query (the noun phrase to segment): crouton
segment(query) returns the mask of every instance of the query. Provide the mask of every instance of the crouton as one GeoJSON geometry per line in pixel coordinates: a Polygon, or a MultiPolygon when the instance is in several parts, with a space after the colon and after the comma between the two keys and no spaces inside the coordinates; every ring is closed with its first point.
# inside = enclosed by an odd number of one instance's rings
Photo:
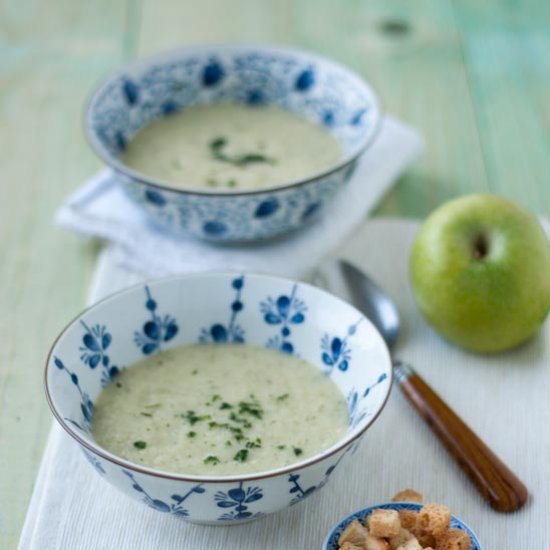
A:
{"type": "Polygon", "coordinates": [[[431,534],[436,538],[444,534],[447,530],[449,526],[451,518],[451,514],[450,509],[442,505],[434,504],[427,504],[423,506],[418,515],[415,527],[418,531],[424,534],[431,534]]]}
{"type": "Polygon", "coordinates": [[[413,537],[412,533],[405,529],[401,528],[398,535],[389,539],[389,542],[392,550],[398,549],[397,548],[402,545],[413,537]]]}
{"type": "Polygon", "coordinates": [[[402,528],[406,529],[410,531],[415,527],[418,514],[418,512],[411,510],[400,510],[399,515],[400,521],[402,528]]]}
{"type": "Polygon", "coordinates": [[[469,535],[465,531],[458,529],[449,529],[446,533],[439,538],[436,545],[436,550],[471,550],[471,541],[469,535]]]}
{"type": "Polygon", "coordinates": [[[402,545],[397,548],[397,550],[423,550],[423,548],[419,543],[417,539],[413,537],[406,542],[402,545]]]}
{"type": "Polygon", "coordinates": [[[410,502],[423,503],[423,495],[412,489],[405,489],[397,493],[396,493],[392,499],[392,501],[397,502],[410,502]]]}
{"type": "Polygon", "coordinates": [[[340,546],[339,545],[339,550],[362,550],[365,548],[362,546],[357,546],[349,542],[344,542],[344,544],[340,546]]]}
{"type": "Polygon", "coordinates": [[[337,543],[341,546],[347,542],[358,547],[363,548],[365,539],[368,533],[366,529],[359,521],[355,519],[348,525],[341,534],[337,543]]]}
{"type": "MultiPolygon", "coordinates": [[[[469,534],[461,529],[450,529],[451,513],[446,506],[429,503],[422,506],[419,512],[412,510],[375,509],[366,517],[363,525],[356,519],[349,523],[338,538],[339,550],[472,550],[472,545],[469,534]]],[[[396,502],[414,502],[421,503],[424,498],[421,494],[411,489],[404,489],[396,494],[392,500],[396,502]]],[[[406,505],[397,505],[396,508],[410,507],[406,505]]]]}
{"type": "Polygon", "coordinates": [[[375,509],[367,518],[367,524],[370,534],[376,537],[385,538],[391,538],[396,536],[400,533],[401,526],[398,512],[394,510],[375,509]]]}
{"type": "Polygon", "coordinates": [[[390,546],[389,543],[382,539],[369,534],[365,539],[364,548],[366,550],[390,550],[390,546]]]}
{"type": "Polygon", "coordinates": [[[424,531],[415,527],[413,530],[413,533],[417,539],[420,544],[422,548],[431,547],[435,548],[436,544],[436,538],[430,533],[424,531]]]}

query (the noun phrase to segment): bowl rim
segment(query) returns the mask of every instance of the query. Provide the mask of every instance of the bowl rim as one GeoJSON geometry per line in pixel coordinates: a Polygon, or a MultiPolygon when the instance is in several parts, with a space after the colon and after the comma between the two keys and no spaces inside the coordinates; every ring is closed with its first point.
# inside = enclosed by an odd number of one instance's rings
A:
{"type": "MultiPolygon", "coordinates": [[[[389,509],[394,509],[399,506],[403,505],[407,505],[409,509],[420,510],[424,505],[423,503],[404,501],[389,501],[365,507],[357,510],[349,514],[334,525],[329,531],[322,544],[322,550],[333,550],[328,546],[329,540],[332,536],[339,528],[356,519],[356,516],[368,513],[378,508],[389,509]]],[[[472,539],[472,542],[477,545],[477,550],[483,550],[476,533],[468,524],[454,514],[451,514],[453,520],[455,520],[472,539]]]]}
{"type": "Polygon", "coordinates": [[[272,275],[225,270],[172,275],[167,277],[147,279],[112,293],[84,309],[65,326],[54,340],[47,354],[43,375],[44,388],[47,402],[54,417],[64,430],[83,447],[89,451],[114,464],[141,474],[149,475],[158,478],[197,483],[224,483],[228,482],[260,480],[284,475],[320,462],[344,449],[360,438],[379,416],[386,405],[393,386],[393,371],[390,353],[384,340],[374,325],[365,315],[352,305],[338,297],[312,284],[272,275]],[[58,411],[48,383],[48,377],[53,353],[58,343],[68,330],[86,314],[107,302],[118,299],[122,295],[133,291],[146,285],[196,278],[230,278],[237,275],[272,281],[297,284],[327,295],[357,312],[372,329],[377,338],[379,338],[386,361],[386,372],[389,381],[386,392],[377,410],[353,437],[345,436],[332,445],[310,457],[283,467],[247,474],[210,476],[180,473],[161,470],[133,463],[106,450],[94,441],[90,442],[80,435],[72,425],[58,411]]]}
{"type": "Polygon", "coordinates": [[[225,197],[250,196],[287,190],[308,184],[329,176],[357,160],[374,142],[381,132],[384,116],[381,100],[371,85],[359,74],[347,66],[322,55],[303,49],[271,44],[239,42],[218,42],[171,49],[137,58],[113,70],[94,87],[84,105],[82,116],[82,123],[85,137],[91,149],[108,167],[140,184],[153,187],[159,190],[188,195],[225,197]],[[279,185],[261,189],[234,191],[230,189],[224,191],[204,189],[197,187],[177,187],[167,181],[149,176],[131,168],[105,150],[91,126],[92,109],[100,93],[116,78],[134,69],[179,56],[186,56],[211,51],[213,55],[215,50],[228,51],[253,50],[257,51],[289,54],[310,59],[342,71],[360,84],[371,98],[375,116],[372,128],[358,145],[348,154],[323,170],[311,174],[303,178],[279,185]]]}

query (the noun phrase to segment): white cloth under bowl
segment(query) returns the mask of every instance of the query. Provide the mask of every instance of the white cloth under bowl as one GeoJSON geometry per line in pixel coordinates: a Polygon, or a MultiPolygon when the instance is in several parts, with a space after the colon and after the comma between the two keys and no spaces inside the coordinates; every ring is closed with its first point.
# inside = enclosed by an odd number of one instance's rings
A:
{"type": "Polygon", "coordinates": [[[100,237],[115,244],[111,252],[116,262],[135,271],[151,276],[162,276],[174,273],[230,269],[266,272],[299,278],[330,251],[337,247],[342,241],[364,218],[365,214],[373,208],[398,177],[422,151],[423,141],[417,131],[390,117],[386,117],[379,135],[372,147],[364,154],[349,184],[324,211],[319,219],[311,225],[286,236],[260,243],[227,246],[211,244],[191,237],[176,235],[149,223],[143,213],[125,194],[115,180],[111,170],[105,170],[85,183],[63,203],[56,215],[56,221],[61,227],[73,230],[82,235],[100,237]]]}
{"type": "MultiPolygon", "coordinates": [[[[20,544],[21,550],[320,550],[323,539],[335,523],[355,510],[388,500],[396,491],[411,486],[423,492],[430,501],[445,503],[476,532],[485,550],[547,550],[550,539],[550,493],[547,489],[550,451],[548,428],[550,421],[550,324],[546,323],[539,336],[519,349],[494,357],[478,356],[466,353],[445,343],[421,318],[414,304],[408,283],[407,266],[410,245],[418,227],[416,222],[376,219],[360,227],[338,253],[370,272],[395,299],[402,315],[403,331],[398,350],[399,357],[411,363],[440,394],[483,438],[526,484],[534,496],[526,508],[512,515],[496,513],[487,506],[424,423],[395,387],[380,418],[372,425],[357,452],[346,465],[335,472],[326,487],[299,505],[245,525],[207,527],[188,524],[129,499],[107,484],[88,463],[76,444],[56,424],[52,430],[39,472],[20,544]]],[[[125,286],[139,282],[142,278],[114,263],[108,252],[102,255],[89,298],[93,302],[125,286]]]]}

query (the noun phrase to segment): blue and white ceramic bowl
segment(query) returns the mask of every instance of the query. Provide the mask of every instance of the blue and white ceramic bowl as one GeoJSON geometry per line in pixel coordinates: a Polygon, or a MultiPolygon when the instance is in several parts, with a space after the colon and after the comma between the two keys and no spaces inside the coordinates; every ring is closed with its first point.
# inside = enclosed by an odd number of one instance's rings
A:
{"type": "Polygon", "coordinates": [[[48,402],[57,420],[80,446],[85,456],[100,476],[129,496],[159,511],[199,523],[232,524],[257,518],[299,502],[324,485],[342,460],[350,458],[367,429],[375,420],[385,405],[391,386],[391,363],[387,348],[372,324],[356,309],[332,295],[309,285],[267,276],[215,273],[174,277],[139,285],[110,296],[82,313],[58,337],[47,359],[45,385],[48,402]],[[326,373],[338,386],[347,399],[349,414],[349,428],[344,438],[316,455],[287,467],[250,475],[217,477],[177,474],[156,470],[132,463],[110,453],[95,442],[90,431],[95,401],[101,391],[120,370],[148,355],[172,347],[197,342],[245,343],[269,347],[301,356],[326,373]]]}
{"type": "Polygon", "coordinates": [[[345,67],[317,55],[285,48],[235,45],[215,45],[198,47],[165,53],[131,63],[108,78],[93,94],[85,114],[86,131],[92,148],[116,173],[127,194],[156,221],[175,230],[190,233],[200,238],[222,242],[264,239],[295,229],[311,221],[350,178],[359,156],[376,137],[381,121],[381,111],[375,93],[361,78],[345,67]],[[168,182],[153,179],[129,168],[120,161],[120,155],[136,132],[158,117],[169,116],[188,105],[226,101],[258,105],[273,104],[294,112],[324,127],[338,139],[344,151],[344,159],[326,170],[300,181],[286,182],[284,186],[258,191],[219,191],[174,187],[168,182]]]}
{"type": "MultiPolygon", "coordinates": [[[[338,523],[327,536],[323,544],[322,550],[338,550],[338,540],[341,534],[348,524],[356,519],[363,524],[365,520],[375,509],[408,510],[418,511],[422,508],[423,504],[404,502],[390,502],[368,507],[353,513],[338,523]]],[[[466,531],[470,537],[472,544],[471,550],[483,550],[477,537],[470,527],[457,517],[453,515],[451,519],[451,528],[456,528],[466,531]]]]}

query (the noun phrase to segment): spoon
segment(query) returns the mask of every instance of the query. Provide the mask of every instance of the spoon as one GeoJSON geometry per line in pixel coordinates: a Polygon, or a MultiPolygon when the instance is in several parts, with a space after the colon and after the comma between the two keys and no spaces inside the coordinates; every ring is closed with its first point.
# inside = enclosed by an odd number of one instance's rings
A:
{"type": "MultiPolygon", "coordinates": [[[[393,358],[394,378],[406,397],[420,414],[491,507],[500,512],[512,512],[518,510],[526,503],[528,496],[527,488],[513,473],[408,364],[393,358]]],[[[313,283],[327,289],[354,304],[373,324],[377,328],[391,352],[398,339],[400,328],[400,317],[396,306],[389,296],[370,278],[362,271],[346,260],[326,260],[316,271],[313,276],[313,283]]]]}

